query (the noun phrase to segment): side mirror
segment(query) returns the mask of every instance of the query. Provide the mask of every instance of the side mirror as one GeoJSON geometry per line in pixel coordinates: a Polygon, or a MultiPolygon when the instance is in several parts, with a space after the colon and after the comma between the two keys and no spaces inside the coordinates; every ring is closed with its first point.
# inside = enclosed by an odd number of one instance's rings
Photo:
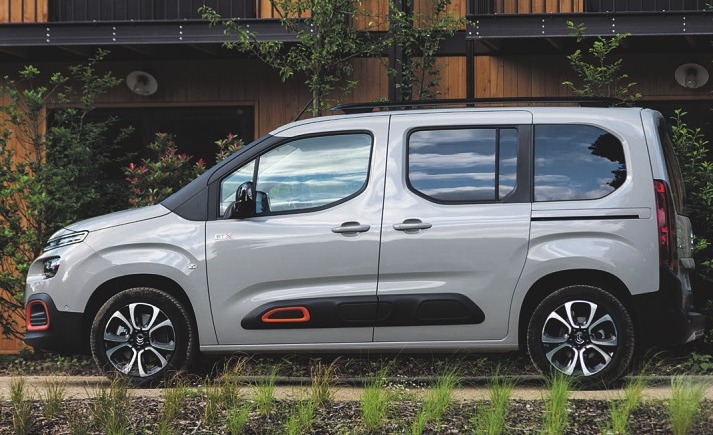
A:
{"type": "Polygon", "coordinates": [[[248,181],[248,182],[243,183],[237,188],[235,196],[235,201],[229,206],[224,215],[224,219],[243,219],[255,216],[256,212],[256,190],[253,182],[248,181]]]}

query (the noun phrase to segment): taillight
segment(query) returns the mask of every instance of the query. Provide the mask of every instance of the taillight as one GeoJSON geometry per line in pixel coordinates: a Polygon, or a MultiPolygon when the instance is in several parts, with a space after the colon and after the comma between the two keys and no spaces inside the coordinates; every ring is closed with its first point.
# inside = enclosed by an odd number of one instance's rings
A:
{"type": "Polygon", "coordinates": [[[656,200],[656,214],[658,229],[658,238],[660,265],[664,266],[674,272],[677,268],[677,253],[675,221],[672,198],[666,182],[661,180],[654,180],[654,189],[656,200]]]}

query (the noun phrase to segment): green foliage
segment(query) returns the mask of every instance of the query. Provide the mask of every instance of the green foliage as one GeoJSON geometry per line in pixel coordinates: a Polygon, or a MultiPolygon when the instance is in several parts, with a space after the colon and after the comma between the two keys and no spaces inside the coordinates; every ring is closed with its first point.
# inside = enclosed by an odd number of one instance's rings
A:
{"type": "Polygon", "coordinates": [[[110,384],[108,388],[101,387],[92,406],[92,410],[94,425],[102,432],[108,435],[122,435],[131,432],[129,413],[131,406],[131,397],[128,390],[128,386],[120,378],[116,378],[110,384]]]}
{"type": "Polygon", "coordinates": [[[165,133],[156,133],[155,141],[147,146],[152,154],[150,158],[143,159],[142,164],[138,165],[131,163],[125,168],[124,173],[131,189],[129,202],[132,207],[140,207],[155,204],[166,198],[205,171],[205,165],[203,161],[192,162],[190,156],[178,153],[173,136],[165,133]]]}
{"type": "Polygon", "coordinates": [[[489,387],[490,401],[489,405],[483,407],[477,414],[473,422],[475,428],[474,432],[479,435],[499,435],[505,432],[508,412],[510,407],[510,399],[514,385],[512,381],[504,380],[496,374],[490,383],[489,387]]]}
{"type": "MultiPolygon", "coordinates": [[[[391,30],[389,44],[397,44],[402,50],[405,60],[397,59],[396,65],[387,65],[387,73],[391,76],[401,76],[401,83],[396,83],[399,90],[399,101],[433,99],[437,97],[440,75],[436,56],[442,42],[456,33],[460,28],[466,24],[466,19],[447,9],[453,0],[436,0],[431,3],[431,9],[429,14],[410,13],[399,9],[394,0],[389,0],[389,23],[391,30]]],[[[409,0],[406,9],[412,11],[413,1],[409,0]]]]}
{"type": "Polygon", "coordinates": [[[334,372],[338,359],[336,359],[328,365],[318,361],[316,366],[311,366],[311,376],[312,380],[311,389],[310,400],[315,406],[319,406],[323,404],[327,403],[331,400],[332,392],[330,387],[334,377],[334,372]]]}
{"type": "MultiPolygon", "coordinates": [[[[570,80],[562,83],[567,86],[578,96],[587,97],[606,97],[617,98],[627,102],[632,102],[641,98],[641,94],[632,92],[637,83],[628,81],[629,75],[622,72],[622,59],[611,60],[610,56],[630,34],[616,34],[611,37],[597,37],[584,54],[579,48],[572,54],[567,57],[572,68],[581,82],[581,88],[570,80]]],[[[575,24],[571,21],[567,21],[568,28],[573,31],[579,43],[585,39],[584,33],[586,29],[583,24],[575,24]]]]}
{"type": "Polygon", "coordinates": [[[435,422],[436,426],[440,427],[441,420],[451,402],[452,393],[458,382],[458,379],[455,370],[447,370],[439,376],[436,385],[429,392],[424,399],[421,409],[414,419],[411,428],[411,433],[420,435],[424,430],[426,425],[431,421],[435,422]]]}
{"type": "Polygon", "coordinates": [[[275,404],[275,397],[277,372],[276,368],[266,379],[259,382],[255,388],[255,402],[257,410],[261,415],[269,416],[273,411],[275,404]]]}
{"type": "Polygon", "coordinates": [[[40,392],[40,399],[42,404],[44,416],[48,419],[52,419],[58,414],[66,395],[66,382],[62,380],[52,381],[44,381],[44,392],[40,392]]]}
{"type": "Polygon", "coordinates": [[[568,413],[567,404],[569,399],[570,389],[570,379],[559,371],[556,371],[549,380],[549,393],[545,400],[545,408],[543,426],[543,433],[550,435],[564,434],[568,424],[568,413]]]}
{"type": "MultiPolygon", "coordinates": [[[[154,142],[150,143],[147,147],[151,157],[142,159],[141,164],[130,163],[123,171],[130,188],[129,203],[132,207],[141,207],[155,204],[160,202],[204,172],[206,168],[203,160],[193,161],[191,156],[178,153],[173,136],[166,133],[156,133],[154,142]]],[[[235,136],[229,134],[227,137],[215,142],[218,148],[215,160],[219,161],[241,148],[244,144],[242,140],[235,136]]]]}
{"type": "Polygon", "coordinates": [[[15,434],[22,435],[29,433],[32,425],[32,403],[26,396],[25,383],[25,379],[21,377],[22,378],[13,378],[10,382],[10,391],[12,423],[15,434]]]}
{"type": "Polygon", "coordinates": [[[314,414],[317,407],[314,396],[308,399],[297,402],[294,409],[285,422],[285,433],[289,435],[300,435],[308,432],[314,423],[314,414]]]}
{"type": "Polygon", "coordinates": [[[19,71],[16,78],[5,76],[0,81],[0,94],[6,98],[0,106],[0,241],[0,248],[4,261],[0,262],[0,288],[7,291],[14,299],[0,298],[0,325],[3,335],[20,336],[12,317],[19,309],[26,275],[30,265],[52,233],[69,223],[88,217],[105,213],[123,207],[124,202],[117,197],[119,179],[108,180],[106,174],[108,168],[116,167],[118,160],[116,150],[128,132],[124,130],[118,136],[109,137],[108,130],[115,120],[111,118],[103,121],[88,121],[87,117],[94,108],[98,97],[121,82],[110,73],[98,73],[98,64],[109,53],[99,50],[87,63],[69,67],[66,74],[57,72],[44,77],[36,67],[27,66],[19,71]]]}
{"type": "Polygon", "coordinates": [[[228,432],[232,435],[239,435],[245,433],[250,415],[250,404],[246,401],[242,406],[229,409],[227,415],[227,426],[228,432]]]}
{"type": "Polygon", "coordinates": [[[685,435],[700,415],[702,402],[704,397],[704,392],[705,386],[702,384],[694,385],[690,379],[678,375],[671,380],[671,398],[669,402],[669,419],[674,435],[685,435]]]}
{"type": "Polygon", "coordinates": [[[282,42],[261,40],[259,35],[252,32],[235,19],[224,20],[217,12],[209,7],[204,6],[199,9],[203,17],[213,25],[222,25],[229,40],[225,45],[229,48],[252,54],[278,71],[283,82],[298,75],[305,78],[305,83],[312,94],[311,114],[319,117],[328,105],[328,98],[336,90],[349,91],[356,83],[350,79],[353,69],[350,60],[357,56],[363,56],[379,52],[380,45],[368,35],[358,33],[352,23],[355,18],[367,15],[360,0],[270,0],[273,9],[279,15],[281,24],[287,31],[295,35],[297,42],[293,44],[286,44],[282,42]]]}
{"type": "Polygon", "coordinates": [[[385,389],[386,385],[386,378],[388,367],[385,367],[376,374],[375,378],[366,384],[360,400],[361,410],[362,416],[361,420],[368,432],[377,432],[384,425],[389,403],[391,399],[390,393],[385,389]]]}
{"type": "Polygon", "coordinates": [[[686,362],[686,366],[688,370],[694,373],[710,373],[713,369],[713,355],[709,354],[702,354],[695,352],[691,352],[690,359],[686,362]]]}
{"type": "Polygon", "coordinates": [[[713,238],[713,192],[713,164],[708,146],[709,142],[703,135],[700,129],[688,126],[685,120],[686,112],[678,108],[671,120],[671,139],[681,170],[682,176],[686,191],[686,213],[691,220],[696,240],[694,251],[694,256],[696,260],[697,272],[708,279],[713,279],[713,249],[710,242],[713,238]]]}
{"type": "Polygon", "coordinates": [[[624,390],[624,399],[611,402],[610,407],[610,419],[607,427],[604,433],[616,435],[624,435],[630,433],[628,425],[631,413],[641,405],[642,393],[645,386],[645,380],[641,375],[628,382],[624,390]]]}

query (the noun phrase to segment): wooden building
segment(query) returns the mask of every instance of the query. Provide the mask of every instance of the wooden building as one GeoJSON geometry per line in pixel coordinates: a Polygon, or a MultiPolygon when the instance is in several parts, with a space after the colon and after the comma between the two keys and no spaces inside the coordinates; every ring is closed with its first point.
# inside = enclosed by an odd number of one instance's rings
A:
{"type": "MultiPolygon", "coordinates": [[[[145,145],[156,131],[174,132],[183,140],[183,150],[197,156],[213,153],[212,142],[230,132],[249,140],[297,117],[311,98],[299,77],[283,84],[277,73],[258,61],[223,48],[222,29],[208,27],[196,11],[204,3],[217,9],[223,16],[238,17],[262,38],[289,41],[294,37],[282,30],[268,0],[0,0],[0,75],[12,74],[25,64],[37,65],[42,71],[52,71],[88,58],[99,46],[112,52],[103,66],[122,78],[135,71],[146,71],[156,78],[158,90],[150,96],[139,95],[127,86],[117,87],[101,100],[99,114],[117,114],[137,128],[136,147],[145,145]]],[[[630,33],[616,55],[624,58],[624,68],[643,95],[641,104],[668,111],[681,106],[689,112],[689,121],[712,134],[713,81],[704,82],[713,67],[713,15],[708,0],[452,0],[452,10],[467,17],[470,24],[444,43],[439,61],[441,68],[440,98],[493,97],[552,97],[572,95],[562,81],[576,79],[565,57],[580,47],[565,22],[583,23],[589,36],[630,33]],[[687,78],[675,73],[682,66],[687,78]]],[[[398,82],[387,77],[381,59],[354,59],[354,78],[359,84],[343,102],[370,101],[394,96],[398,82]]],[[[394,0],[404,9],[428,10],[430,0],[414,0],[412,6],[405,0],[394,0]]],[[[0,353],[16,350],[17,342],[0,339],[0,353]]]]}

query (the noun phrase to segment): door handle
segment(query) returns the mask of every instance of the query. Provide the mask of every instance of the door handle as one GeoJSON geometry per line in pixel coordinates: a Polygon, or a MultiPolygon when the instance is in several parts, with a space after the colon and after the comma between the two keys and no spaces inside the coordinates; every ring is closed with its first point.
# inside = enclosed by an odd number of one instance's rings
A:
{"type": "Polygon", "coordinates": [[[404,223],[393,224],[393,228],[398,231],[421,230],[432,228],[432,224],[423,222],[419,219],[413,218],[415,219],[407,219],[402,222],[404,223]]]}
{"type": "Polygon", "coordinates": [[[352,221],[348,222],[344,222],[341,226],[334,227],[330,230],[335,233],[354,233],[365,232],[370,229],[370,225],[363,225],[358,222],[352,221]]]}

